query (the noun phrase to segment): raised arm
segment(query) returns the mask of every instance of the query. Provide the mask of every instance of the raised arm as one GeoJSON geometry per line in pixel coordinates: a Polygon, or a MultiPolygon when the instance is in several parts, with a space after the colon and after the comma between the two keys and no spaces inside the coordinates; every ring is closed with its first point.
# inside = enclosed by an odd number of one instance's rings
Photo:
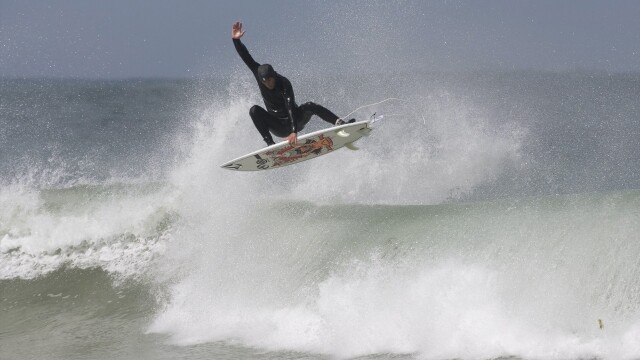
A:
{"type": "Polygon", "coordinates": [[[245,33],[242,28],[242,23],[237,22],[232,25],[232,37],[234,45],[238,53],[242,59],[252,72],[255,74],[260,64],[255,61],[249,53],[247,49],[240,39],[245,33]]]}

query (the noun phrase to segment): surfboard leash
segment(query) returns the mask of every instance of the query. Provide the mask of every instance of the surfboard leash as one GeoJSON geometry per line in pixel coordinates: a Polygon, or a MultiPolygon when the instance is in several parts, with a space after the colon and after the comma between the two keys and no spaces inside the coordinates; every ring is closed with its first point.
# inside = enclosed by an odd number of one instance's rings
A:
{"type": "MultiPolygon", "coordinates": [[[[341,117],[341,119],[345,119],[353,114],[358,111],[365,108],[377,105],[390,101],[398,101],[402,102],[411,103],[412,102],[403,99],[397,98],[391,97],[393,98],[388,98],[377,102],[361,106],[352,111],[346,115],[341,117]]],[[[374,112],[370,118],[370,123],[374,123],[386,117],[397,116],[402,116],[398,114],[388,115],[377,115],[377,112],[374,112]]]]}

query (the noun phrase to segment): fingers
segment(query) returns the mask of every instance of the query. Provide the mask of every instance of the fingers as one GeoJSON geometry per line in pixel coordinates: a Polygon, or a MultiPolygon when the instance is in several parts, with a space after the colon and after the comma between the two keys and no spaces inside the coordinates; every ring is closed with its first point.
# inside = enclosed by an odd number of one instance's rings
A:
{"type": "Polygon", "coordinates": [[[232,25],[232,38],[237,39],[241,38],[244,35],[245,31],[242,31],[242,23],[238,21],[232,25]]]}
{"type": "Polygon", "coordinates": [[[241,22],[237,21],[232,26],[232,36],[235,38],[241,38],[245,33],[246,32],[242,30],[242,26],[243,26],[241,22]]]}

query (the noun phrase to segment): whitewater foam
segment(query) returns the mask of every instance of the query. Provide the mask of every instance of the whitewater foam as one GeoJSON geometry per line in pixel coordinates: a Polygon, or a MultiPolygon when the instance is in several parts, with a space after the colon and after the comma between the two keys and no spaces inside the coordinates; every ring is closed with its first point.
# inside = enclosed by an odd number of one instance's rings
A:
{"type": "Polygon", "coordinates": [[[419,358],[456,358],[471,359],[516,356],[527,358],[576,358],[596,356],[614,357],[633,350],[634,328],[624,334],[625,340],[619,350],[615,338],[585,338],[536,322],[535,318],[522,318],[510,308],[501,295],[503,283],[498,272],[479,266],[453,262],[406,267],[394,267],[374,262],[351,265],[318,283],[316,291],[302,302],[279,306],[257,305],[248,299],[236,299],[232,302],[218,301],[221,296],[192,296],[201,293],[196,288],[196,284],[182,284],[175,289],[173,301],[150,327],[149,331],[172,334],[172,342],[182,346],[214,341],[238,341],[246,345],[275,351],[283,349],[332,355],[342,358],[384,353],[411,354],[419,358]]]}
{"type": "Polygon", "coordinates": [[[637,193],[584,197],[534,199],[523,201],[433,206],[323,206],[286,202],[273,207],[256,204],[239,218],[226,219],[223,228],[232,230],[223,234],[212,232],[197,241],[196,249],[189,258],[192,266],[172,287],[168,300],[148,331],[169,334],[174,344],[183,345],[222,341],[276,351],[290,350],[326,354],[342,358],[381,353],[410,354],[419,358],[453,358],[472,359],[511,356],[526,358],[634,358],[636,352],[638,315],[633,267],[626,269],[640,249],[627,246],[633,234],[619,225],[637,222],[637,193]],[[613,278],[607,267],[600,268],[601,254],[608,251],[607,260],[621,270],[613,278]],[[598,229],[620,229],[614,233],[600,233],[598,229]],[[605,330],[599,328],[598,319],[604,319],[605,330]],[[301,219],[296,224],[287,221],[292,218],[301,219]],[[603,243],[611,235],[616,241],[603,243]]]}
{"type": "Polygon", "coordinates": [[[0,212],[0,279],[8,279],[16,277],[28,279],[44,275],[63,266],[84,268],[98,267],[126,277],[141,273],[155,257],[163,252],[164,244],[170,232],[172,194],[170,190],[162,189],[145,193],[137,193],[134,188],[123,191],[114,186],[82,186],[63,189],[42,190],[25,188],[17,185],[4,187],[0,193],[3,206],[0,212]]]}

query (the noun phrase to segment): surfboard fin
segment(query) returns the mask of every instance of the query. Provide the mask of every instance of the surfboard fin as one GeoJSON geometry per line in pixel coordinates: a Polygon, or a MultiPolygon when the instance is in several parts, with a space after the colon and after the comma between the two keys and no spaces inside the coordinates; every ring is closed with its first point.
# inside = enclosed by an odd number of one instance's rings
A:
{"type": "Polygon", "coordinates": [[[371,131],[374,129],[367,127],[365,128],[358,131],[358,132],[364,136],[369,136],[371,131]]]}
{"type": "Polygon", "coordinates": [[[345,144],[345,147],[351,150],[359,150],[359,147],[358,147],[352,142],[350,143],[345,144]]]}
{"type": "Polygon", "coordinates": [[[343,130],[341,130],[335,134],[341,137],[348,137],[351,135],[343,130]]]}

